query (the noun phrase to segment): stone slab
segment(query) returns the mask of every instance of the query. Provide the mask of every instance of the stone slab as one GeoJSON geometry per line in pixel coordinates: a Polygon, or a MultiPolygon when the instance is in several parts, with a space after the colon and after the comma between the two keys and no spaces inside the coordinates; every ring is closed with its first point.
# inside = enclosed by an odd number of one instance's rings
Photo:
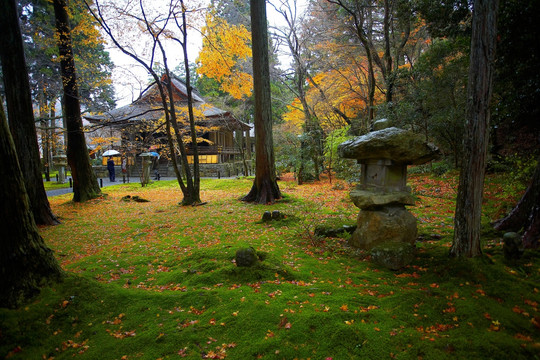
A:
{"type": "Polygon", "coordinates": [[[403,191],[395,192],[382,192],[372,191],[369,189],[364,190],[362,189],[353,189],[350,193],[350,198],[357,207],[361,209],[371,209],[380,207],[386,205],[415,205],[415,198],[408,192],[403,191]]]}
{"type": "Polygon", "coordinates": [[[422,164],[432,160],[439,156],[439,149],[434,145],[426,142],[423,136],[412,132],[394,127],[391,127],[371,132],[347,141],[339,145],[338,149],[340,157],[356,159],[362,164],[365,160],[380,159],[389,159],[397,163],[416,165],[422,164]]]}

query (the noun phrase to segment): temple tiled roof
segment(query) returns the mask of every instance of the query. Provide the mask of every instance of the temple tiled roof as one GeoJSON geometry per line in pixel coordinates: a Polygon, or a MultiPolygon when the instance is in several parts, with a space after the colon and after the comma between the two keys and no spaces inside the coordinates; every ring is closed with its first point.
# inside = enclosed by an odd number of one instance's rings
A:
{"type": "MultiPolygon", "coordinates": [[[[155,83],[143,92],[139,98],[129,105],[123,106],[102,114],[94,114],[84,115],[85,119],[94,124],[106,124],[109,126],[124,126],[134,124],[143,121],[156,121],[163,117],[164,113],[159,94],[158,85],[155,83]]],[[[193,104],[195,108],[201,109],[207,120],[209,126],[223,126],[230,130],[247,130],[251,129],[251,125],[238,120],[229,112],[218,108],[206,102],[196,91],[192,91],[193,104]]],[[[175,101],[175,105],[179,108],[187,106],[187,89],[185,84],[177,78],[173,78],[172,82],[175,101]]],[[[163,77],[162,81],[167,78],[163,77]]]]}

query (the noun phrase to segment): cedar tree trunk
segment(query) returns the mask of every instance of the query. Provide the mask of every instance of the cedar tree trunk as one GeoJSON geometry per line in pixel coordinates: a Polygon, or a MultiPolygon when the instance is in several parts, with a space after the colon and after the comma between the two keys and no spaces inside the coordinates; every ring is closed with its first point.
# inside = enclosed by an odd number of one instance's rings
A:
{"type": "Polygon", "coordinates": [[[101,195],[101,191],[96,177],[91,166],[90,160],[86,143],[80,111],[80,106],[74,59],[73,55],[71,38],[67,7],[65,0],[53,0],[54,9],[56,21],[56,28],[58,35],[58,45],[60,57],[60,63],[64,92],[64,118],[66,122],[67,134],[67,159],[70,167],[73,180],[73,188],[74,194],[73,201],[78,202],[83,202],[97,197],[101,195]]]}
{"type": "Polygon", "coordinates": [[[0,100],[0,197],[3,203],[0,207],[0,307],[14,308],[18,306],[27,298],[39,293],[39,287],[45,282],[52,280],[60,280],[63,273],[51,250],[45,244],[39,233],[32,214],[21,171],[11,135],[9,131],[3,108],[2,102],[0,100]]]}
{"type": "Polygon", "coordinates": [[[271,103],[268,49],[268,39],[265,0],[250,0],[251,21],[252,29],[252,41],[254,84],[255,112],[254,116],[256,161],[255,178],[251,191],[241,200],[263,204],[272,203],[281,198],[281,194],[277,182],[275,169],[272,130],[271,103]]]}
{"type": "Polygon", "coordinates": [[[540,157],[534,173],[532,181],[525,193],[514,209],[504,218],[495,222],[494,227],[498,230],[507,230],[518,231],[524,228],[523,241],[524,248],[538,248],[540,235],[540,157]]]}
{"type": "Polygon", "coordinates": [[[474,4],[469,75],[467,91],[467,115],[464,138],[464,151],[463,162],[460,173],[460,179],[456,204],[454,238],[450,252],[451,256],[466,257],[473,257],[482,255],[480,239],[482,200],[489,133],[489,106],[492,90],[493,66],[497,33],[496,28],[496,19],[498,4],[498,0],[475,0],[474,4]]]}
{"type": "Polygon", "coordinates": [[[384,63],[386,78],[386,87],[385,103],[391,103],[393,99],[394,84],[392,72],[392,66],[391,45],[390,41],[391,13],[391,6],[389,0],[384,0],[384,11],[383,28],[385,49],[384,52],[384,63]]]}
{"type": "Polygon", "coordinates": [[[9,116],[9,125],[23,174],[23,178],[30,202],[31,209],[36,223],[42,225],[55,225],[59,222],[51,210],[44,186],[40,170],[40,157],[34,118],[29,81],[24,54],[23,43],[19,23],[16,4],[15,0],[2,0],[3,8],[0,12],[0,21],[3,25],[3,29],[0,33],[0,54],[6,97],[7,109],[9,116]]]}

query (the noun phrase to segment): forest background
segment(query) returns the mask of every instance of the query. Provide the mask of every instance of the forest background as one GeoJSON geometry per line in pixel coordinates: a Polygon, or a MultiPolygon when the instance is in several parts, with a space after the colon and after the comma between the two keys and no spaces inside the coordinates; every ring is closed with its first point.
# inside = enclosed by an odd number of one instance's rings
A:
{"type": "MultiPolygon", "coordinates": [[[[443,161],[435,165],[439,173],[460,167],[462,154],[471,27],[471,4],[465,2],[400,1],[312,1],[306,6],[297,8],[297,2],[273,2],[268,4],[273,23],[282,25],[270,27],[272,110],[277,173],[294,172],[300,182],[317,179],[323,172],[352,180],[358,169],[337,156],[336,146],[349,137],[369,132],[374,119],[387,118],[394,124],[422,134],[442,150],[443,161]]],[[[500,2],[498,25],[497,55],[490,128],[489,168],[493,170],[527,168],[529,178],[534,168],[538,146],[538,75],[534,66],[539,52],[533,40],[535,33],[532,17],[528,16],[538,5],[533,1],[522,3],[504,0],[500,2]]],[[[193,38],[203,37],[203,45],[198,57],[190,60],[191,83],[201,95],[216,105],[233,112],[237,118],[249,123],[254,120],[251,82],[249,5],[236,1],[213,1],[209,4],[195,4],[187,27],[193,38]]],[[[48,5],[35,2],[19,2],[27,47],[27,59],[39,121],[40,137],[45,162],[49,162],[47,155],[54,151],[54,132],[61,95],[56,50],[48,5]]],[[[81,3],[71,1],[75,53],[84,112],[101,112],[116,106],[111,74],[114,66],[107,51],[109,39],[100,34],[100,28],[81,3]]],[[[118,15],[111,21],[115,27],[124,28],[119,37],[146,58],[153,56],[138,26],[125,26],[127,19],[118,15]]],[[[118,68],[135,89],[144,90],[150,82],[149,74],[141,80],[138,69],[118,68]]],[[[185,79],[185,66],[174,61],[174,75],[185,79]]],[[[155,60],[150,65],[159,72],[163,70],[163,62],[155,60]]],[[[151,7],[156,17],[166,6],[151,7]]],[[[99,145],[108,142],[98,136],[94,141],[99,145]]],[[[171,57],[177,58],[179,51],[173,50],[171,57]]],[[[132,99],[140,93],[132,90],[132,99]]]]}

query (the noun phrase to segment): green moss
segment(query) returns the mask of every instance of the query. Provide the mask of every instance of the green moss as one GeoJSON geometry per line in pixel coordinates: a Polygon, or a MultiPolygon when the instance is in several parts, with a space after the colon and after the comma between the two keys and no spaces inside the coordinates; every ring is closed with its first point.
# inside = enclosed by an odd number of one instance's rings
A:
{"type": "MultiPolygon", "coordinates": [[[[422,198],[430,207],[416,207],[416,215],[429,221],[419,222],[419,233],[424,235],[412,263],[399,271],[390,271],[372,264],[369,256],[349,247],[345,238],[328,238],[314,243],[305,232],[320,224],[341,224],[341,219],[354,222],[358,209],[353,207],[326,208],[291,192],[286,201],[267,206],[244,204],[236,199],[250,188],[252,180],[205,180],[203,185],[208,197],[214,190],[220,194],[203,207],[179,207],[175,201],[161,203],[151,195],[155,191],[173,199],[179,195],[175,182],[157,182],[142,190],[139,183],[108,188],[109,198],[85,204],[64,203],[52,206],[64,216],[62,225],[40,229],[45,240],[53,249],[69,275],[64,282],[44,289],[39,296],[18,310],[0,309],[0,356],[12,359],[99,359],[105,354],[111,359],[174,359],[184,356],[189,359],[201,359],[207,354],[222,352],[230,359],[327,359],[417,359],[538,359],[539,333],[534,323],[538,317],[540,272],[538,252],[527,251],[514,265],[505,263],[498,234],[487,231],[483,233],[485,256],[480,259],[459,260],[448,257],[452,234],[437,221],[450,217],[445,201],[443,215],[437,215],[439,198],[422,198]],[[239,268],[232,262],[237,248],[250,246],[265,254],[265,259],[252,268],[239,268]],[[259,222],[263,211],[276,209],[292,217],[266,224],[259,222]],[[127,193],[135,194],[151,200],[145,204],[125,203],[118,200],[127,193]]],[[[299,192],[302,188],[292,184],[288,187],[299,192]]],[[[495,208],[488,200],[486,207],[495,208]]]]}

